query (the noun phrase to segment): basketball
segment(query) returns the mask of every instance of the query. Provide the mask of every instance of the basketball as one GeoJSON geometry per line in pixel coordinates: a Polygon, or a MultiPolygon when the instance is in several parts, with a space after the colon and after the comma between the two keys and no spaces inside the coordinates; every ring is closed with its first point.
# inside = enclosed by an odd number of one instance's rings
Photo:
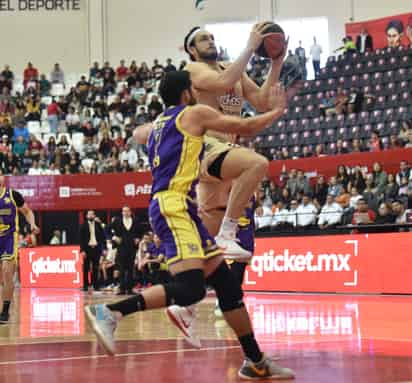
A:
{"type": "Polygon", "coordinates": [[[282,55],[286,45],[285,36],[283,29],[279,25],[274,23],[269,23],[263,32],[264,34],[271,33],[275,34],[265,37],[262,43],[256,51],[256,54],[261,57],[275,59],[282,55]]]}

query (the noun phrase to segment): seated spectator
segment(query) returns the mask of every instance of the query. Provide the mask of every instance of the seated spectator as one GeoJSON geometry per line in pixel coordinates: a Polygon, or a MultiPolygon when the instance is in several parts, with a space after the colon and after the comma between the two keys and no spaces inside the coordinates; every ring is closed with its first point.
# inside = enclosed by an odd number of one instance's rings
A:
{"type": "Polygon", "coordinates": [[[340,139],[338,139],[334,148],[329,150],[329,154],[334,155],[339,155],[346,154],[349,152],[347,148],[343,146],[343,141],[340,139]]]}
{"type": "Polygon", "coordinates": [[[358,139],[353,139],[351,145],[352,146],[351,151],[352,152],[356,153],[357,152],[363,152],[364,150],[363,146],[362,145],[360,140],[358,139]]]}
{"type": "Polygon", "coordinates": [[[31,97],[30,95],[26,104],[26,109],[25,120],[28,121],[40,121],[40,116],[41,118],[40,111],[40,99],[36,97],[31,95],[31,97]]]}
{"type": "Polygon", "coordinates": [[[349,207],[353,209],[355,209],[357,206],[358,201],[364,197],[360,194],[359,194],[358,190],[354,185],[351,189],[351,196],[349,202],[349,207]]]}
{"type": "Polygon", "coordinates": [[[41,141],[35,136],[31,134],[30,133],[29,139],[28,148],[31,154],[34,158],[39,158],[40,152],[43,148],[43,145],[41,141]]]}
{"type": "Polygon", "coordinates": [[[335,99],[335,108],[336,114],[345,114],[347,111],[347,104],[349,100],[347,96],[345,94],[342,88],[338,88],[337,91],[337,95],[335,99]]]}
{"type": "Polygon", "coordinates": [[[298,201],[296,199],[292,199],[290,202],[289,214],[288,219],[288,223],[294,227],[296,227],[298,223],[298,210],[297,210],[299,205],[298,201]]]}
{"type": "Polygon", "coordinates": [[[163,106],[161,102],[160,104],[159,98],[157,95],[153,95],[150,103],[148,106],[149,114],[151,110],[154,110],[156,112],[155,115],[156,117],[163,112],[163,106]]]}
{"type": "Polygon", "coordinates": [[[64,73],[59,64],[57,62],[54,66],[54,67],[50,74],[50,80],[53,85],[55,83],[62,84],[64,87],[65,83],[65,78],[64,73]]]}
{"type": "Polygon", "coordinates": [[[363,199],[359,199],[357,203],[357,207],[353,215],[352,224],[355,225],[367,224],[371,224],[375,223],[376,215],[373,210],[369,209],[368,205],[365,199],[361,198],[363,199]]]}
{"type": "Polygon", "coordinates": [[[57,144],[54,136],[50,136],[45,148],[48,160],[50,161],[54,161],[56,149],[57,149],[57,144]]]}
{"type": "Polygon", "coordinates": [[[305,145],[302,150],[302,152],[301,157],[303,158],[307,158],[312,157],[313,154],[310,151],[309,147],[305,145]]]}
{"type": "Polygon", "coordinates": [[[13,130],[13,136],[14,140],[21,136],[25,142],[28,142],[29,140],[29,132],[24,120],[19,120],[13,130]]]}
{"type": "Polygon", "coordinates": [[[7,153],[11,151],[12,150],[12,146],[9,140],[9,139],[8,135],[4,134],[3,136],[2,134],[2,139],[0,143],[0,159],[3,157],[7,155],[7,153]]]}
{"type": "Polygon", "coordinates": [[[350,181],[348,186],[348,190],[351,190],[352,187],[354,187],[361,193],[363,192],[366,186],[364,177],[361,166],[356,166],[351,175],[350,176],[350,181]]]}
{"type": "Polygon", "coordinates": [[[1,72],[1,76],[3,76],[5,80],[11,84],[11,86],[13,82],[15,77],[13,71],[11,71],[10,66],[6,64],[3,71],[1,72]]]}
{"type": "Polygon", "coordinates": [[[350,180],[348,172],[345,166],[343,165],[339,165],[337,169],[337,173],[336,180],[338,184],[341,184],[346,190],[348,187],[348,185],[350,180]]]}
{"type": "Polygon", "coordinates": [[[396,218],[394,214],[392,212],[392,208],[390,204],[386,202],[380,204],[375,222],[377,224],[390,224],[394,223],[396,218]]]}
{"type": "Polygon", "coordinates": [[[105,158],[109,156],[111,152],[112,148],[114,144],[112,140],[111,140],[108,132],[107,131],[103,133],[102,138],[99,145],[99,153],[103,155],[103,158],[105,158]]]}
{"type": "MultiPolygon", "coordinates": [[[[286,185],[285,185],[293,197],[296,193],[297,185],[297,170],[295,169],[291,169],[289,173],[287,174],[287,178],[286,185]]],[[[285,171],[286,173],[286,168],[285,171]]]]}
{"type": "Polygon", "coordinates": [[[309,195],[304,195],[302,201],[302,202],[297,209],[297,226],[299,227],[306,228],[310,226],[315,224],[316,220],[317,213],[317,209],[310,199],[309,195]]]}
{"type": "Polygon", "coordinates": [[[6,157],[2,159],[2,173],[5,174],[13,174],[15,173],[15,169],[19,169],[19,158],[13,154],[13,152],[9,151],[11,152],[8,152],[6,157]]]}
{"type": "Polygon", "coordinates": [[[341,193],[342,189],[342,185],[338,184],[337,181],[336,177],[331,177],[329,182],[328,195],[332,195],[334,198],[338,197],[341,193]]]}
{"type": "Polygon", "coordinates": [[[381,164],[377,162],[373,164],[373,169],[372,176],[373,174],[374,193],[379,197],[383,196],[384,191],[387,184],[387,175],[385,171],[383,171],[381,164]]]}
{"type": "Polygon", "coordinates": [[[372,134],[370,139],[368,143],[368,147],[370,152],[377,152],[382,150],[383,148],[382,142],[381,139],[380,139],[377,131],[374,131],[372,134]]]}
{"type": "Polygon", "coordinates": [[[347,190],[343,185],[339,195],[335,198],[335,202],[339,204],[342,208],[344,210],[348,209],[350,206],[350,195],[347,191],[347,190]]]}
{"type": "Polygon", "coordinates": [[[412,122],[407,120],[403,120],[402,123],[398,137],[400,141],[404,144],[407,144],[408,142],[408,136],[410,131],[412,131],[412,122]]]}
{"type": "Polygon", "coordinates": [[[412,176],[412,172],[407,161],[404,160],[400,162],[400,169],[398,173],[396,175],[396,182],[399,186],[402,178],[405,177],[409,180],[412,176]]]}
{"type": "Polygon", "coordinates": [[[395,218],[395,223],[400,224],[412,223],[412,211],[405,208],[405,206],[401,200],[396,200],[392,203],[392,208],[394,215],[395,213],[396,220],[395,218]]]}
{"type": "Polygon", "coordinates": [[[57,144],[57,148],[60,149],[60,150],[62,154],[67,153],[70,151],[71,147],[70,143],[68,142],[67,137],[64,133],[63,136],[62,134],[59,141],[57,144]]]}
{"type": "Polygon", "coordinates": [[[126,144],[124,148],[120,153],[119,159],[122,164],[125,161],[127,161],[129,165],[133,168],[136,166],[138,159],[137,153],[135,149],[131,148],[129,144],[126,144]]]}
{"type": "Polygon", "coordinates": [[[92,159],[97,159],[97,148],[93,141],[93,139],[94,138],[85,136],[84,138],[83,151],[83,158],[92,159]]]}
{"type": "Polygon", "coordinates": [[[409,182],[408,178],[404,177],[402,177],[398,192],[398,195],[400,198],[405,197],[407,198],[408,196],[409,186],[409,182]]]}
{"type": "Polygon", "coordinates": [[[80,132],[81,130],[80,121],[80,117],[79,115],[73,107],[69,107],[68,112],[66,116],[66,124],[68,132],[71,134],[74,132],[80,132]]]}
{"type": "Polygon", "coordinates": [[[261,229],[270,227],[272,223],[272,210],[269,206],[263,205],[258,207],[255,211],[255,224],[256,230],[260,230],[261,229]]]}
{"type": "Polygon", "coordinates": [[[289,224],[290,224],[289,213],[289,211],[287,210],[285,205],[282,200],[279,200],[276,205],[276,209],[272,219],[271,226],[283,226],[289,224]]]}
{"type": "Polygon", "coordinates": [[[374,187],[374,181],[373,176],[372,174],[368,174],[365,181],[366,187],[362,194],[363,197],[366,201],[368,205],[369,206],[375,211],[377,210],[379,203],[380,199],[376,193],[376,189],[374,187]]]}
{"type": "Polygon", "coordinates": [[[349,93],[349,97],[347,103],[347,112],[348,114],[353,113],[358,113],[361,111],[364,100],[364,95],[362,91],[358,89],[355,88],[351,88],[349,93]]]}
{"type": "Polygon", "coordinates": [[[324,150],[324,146],[322,144],[318,144],[317,146],[316,144],[315,151],[315,157],[323,157],[327,155],[324,150]]]}
{"type": "Polygon", "coordinates": [[[403,142],[400,140],[399,140],[397,135],[393,134],[390,137],[390,139],[388,145],[388,149],[398,149],[403,147],[403,142]]]}
{"type": "Polygon", "coordinates": [[[21,160],[20,166],[22,173],[26,174],[30,168],[31,168],[33,163],[33,159],[31,153],[29,149],[27,149],[24,154],[24,155],[21,160]]]}
{"type": "Polygon", "coordinates": [[[40,75],[39,88],[40,96],[43,97],[50,96],[51,85],[50,81],[46,78],[45,74],[40,75]]]}
{"type": "Polygon", "coordinates": [[[281,200],[285,206],[289,205],[289,204],[291,201],[292,197],[288,188],[286,187],[282,189],[280,201],[281,200]]]}
{"type": "Polygon", "coordinates": [[[29,62],[26,67],[23,74],[23,84],[26,89],[29,82],[29,81],[38,79],[39,72],[38,72],[37,68],[35,68],[31,62],[29,62]]]}
{"type": "Polygon", "coordinates": [[[121,60],[119,65],[116,70],[116,75],[117,81],[124,81],[126,78],[128,74],[128,69],[126,65],[125,67],[125,60],[121,60]]]}
{"type": "Polygon", "coordinates": [[[157,59],[155,59],[154,62],[154,64],[152,68],[152,72],[157,80],[161,79],[162,76],[164,72],[164,67],[160,64],[159,63],[157,59]]]}
{"type": "Polygon", "coordinates": [[[82,126],[82,132],[85,138],[91,138],[92,140],[93,141],[97,136],[98,131],[97,130],[92,124],[88,123],[87,123],[82,126]]]}
{"type": "Polygon", "coordinates": [[[282,191],[276,183],[270,180],[269,189],[268,191],[273,204],[276,204],[282,197],[282,191]]]}
{"type": "Polygon", "coordinates": [[[314,191],[314,200],[316,200],[319,205],[322,206],[325,204],[327,198],[328,190],[329,187],[325,180],[325,177],[321,175],[320,177],[319,175],[314,191]]]}
{"type": "Polygon", "coordinates": [[[333,94],[329,91],[325,91],[325,95],[321,100],[319,107],[321,114],[325,117],[327,116],[336,114],[336,109],[335,105],[336,103],[336,98],[331,95],[333,94]]]}
{"type": "Polygon", "coordinates": [[[385,187],[384,194],[384,199],[387,200],[392,200],[396,199],[398,195],[399,187],[395,180],[395,176],[392,174],[388,174],[387,183],[385,187]]]}
{"type": "Polygon", "coordinates": [[[326,204],[322,208],[318,219],[318,223],[319,227],[323,230],[340,224],[342,216],[343,210],[341,206],[337,203],[332,194],[327,196],[326,204]]]}
{"type": "Polygon", "coordinates": [[[23,136],[18,136],[17,139],[13,145],[13,154],[21,158],[22,158],[25,152],[28,148],[28,143],[24,140],[23,136]]]}
{"type": "Polygon", "coordinates": [[[412,148],[412,131],[411,129],[408,133],[408,140],[405,146],[405,148],[412,148]]]}

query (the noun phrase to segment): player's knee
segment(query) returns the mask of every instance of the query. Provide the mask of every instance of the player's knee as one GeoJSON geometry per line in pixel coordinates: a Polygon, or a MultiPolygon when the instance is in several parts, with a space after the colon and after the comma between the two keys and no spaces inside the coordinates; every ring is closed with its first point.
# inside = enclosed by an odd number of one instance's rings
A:
{"type": "Polygon", "coordinates": [[[174,282],[164,285],[166,293],[166,302],[168,306],[174,304],[181,306],[189,306],[199,302],[206,296],[206,290],[203,270],[196,270],[198,269],[182,272],[175,275],[174,282]]]}
{"type": "Polygon", "coordinates": [[[229,269],[226,263],[222,262],[212,275],[207,278],[206,283],[215,289],[216,294],[218,299],[220,309],[224,312],[228,312],[244,307],[243,298],[243,292],[240,285],[238,281],[234,275],[229,269]]]}
{"type": "Polygon", "coordinates": [[[254,162],[256,170],[260,174],[266,175],[268,171],[269,167],[269,163],[268,159],[261,155],[256,155],[256,158],[254,162]]]}

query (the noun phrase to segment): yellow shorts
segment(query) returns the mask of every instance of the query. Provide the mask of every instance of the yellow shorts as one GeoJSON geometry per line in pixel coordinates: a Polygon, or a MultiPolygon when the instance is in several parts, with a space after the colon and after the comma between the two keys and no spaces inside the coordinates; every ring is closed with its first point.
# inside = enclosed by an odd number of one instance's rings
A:
{"type": "Polygon", "coordinates": [[[168,265],[182,260],[193,259],[206,259],[221,255],[221,251],[217,246],[213,237],[210,236],[198,215],[197,210],[197,205],[184,195],[180,193],[165,191],[156,194],[152,200],[149,207],[149,216],[153,231],[158,235],[165,249],[165,256],[168,265]]]}

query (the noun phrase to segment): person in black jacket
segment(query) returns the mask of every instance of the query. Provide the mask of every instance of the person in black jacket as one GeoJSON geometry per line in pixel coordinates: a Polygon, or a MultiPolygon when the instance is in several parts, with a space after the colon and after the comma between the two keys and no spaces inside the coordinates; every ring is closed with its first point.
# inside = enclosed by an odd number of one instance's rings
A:
{"type": "Polygon", "coordinates": [[[126,294],[133,294],[132,287],[133,289],[133,276],[134,264],[136,256],[136,253],[140,238],[140,231],[136,220],[133,218],[131,210],[127,205],[122,208],[122,217],[114,221],[112,227],[113,236],[112,238],[112,242],[116,243],[118,251],[116,262],[119,266],[120,270],[120,288],[119,295],[126,294]]]}
{"type": "Polygon", "coordinates": [[[367,51],[373,51],[373,41],[372,36],[368,34],[367,30],[363,27],[361,31],[360,35],[357,36],[356,45],[357,51],[361,53],[365,53],[367,51]]]}
{"type": "Polygon", "coordinates": [[[83,290],[88,292],[89,284],[88,274],[91,266],[92,272],[92,283],[95,291],[99,291],[99,265],[102,254],[106,249],[106,240],[104,231],[102,226],[96,217],[95,210],[88,210],[86,214],[86,222],[81,226],[80,233],[80,250],[83,257],[83,290]]]}

